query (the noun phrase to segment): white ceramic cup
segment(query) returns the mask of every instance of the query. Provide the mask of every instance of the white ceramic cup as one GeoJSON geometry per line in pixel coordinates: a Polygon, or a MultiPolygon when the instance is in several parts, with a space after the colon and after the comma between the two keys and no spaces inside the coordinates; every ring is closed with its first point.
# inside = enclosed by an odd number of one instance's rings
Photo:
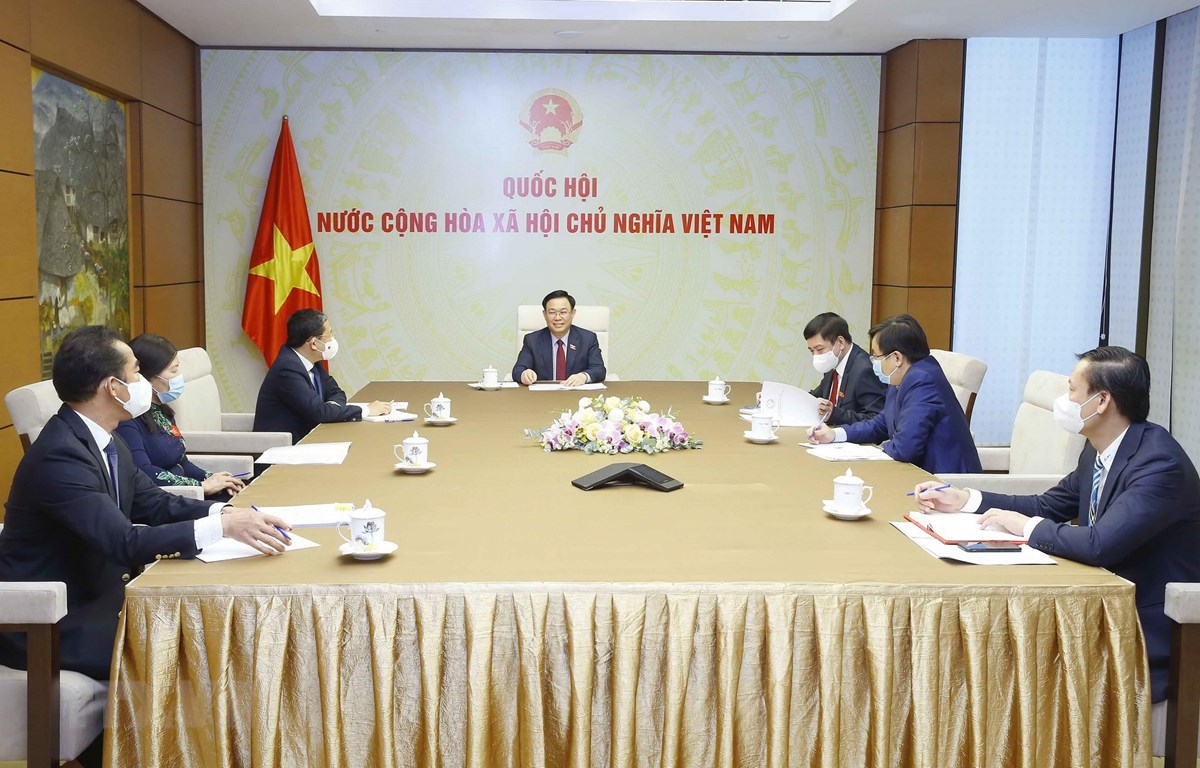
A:
{"type": "Polygon", "coordinates": [[[428,463],[429,455],[429,441],[414,431],[413,436],[405,439],[402,443],[393,447],[394,454],[399,462],[411,466],[421,466],[428,463]]]}
{"type": "Polygon", "coordinates": [[[343,522],[338,524],[337,529],[339,536],[363,549],[381,544],[385,541],[385,513],[381,509],[369,507],[351,510],[348,523],[343,522]],[[343,531],[344,526],[349,532],[349,537],[343,531]]]}
{"type": "Polygon", "coordinates": [[[767,439],[775,436],[776,432],[776,427],[774,415],[768,412],[759,411],[751,415],[751,434],[756,438],[767,439]]]}
{"type": "Polygon", "coordinates": [[[439,392],[439,396],[431,399],[431,401],[424,406],[424,411],[430,418],[438,420],[445,420],[450,418],[451,410],[451,400],[439,392]]]}
{"type": "Polygon", "coordinates": [[[494,367],[490,367],[483,369],[482,376],[482,384],[486,387],[495,387],[499,385],[498,371],[494,367]]]}
{"type": "Polygon", "coordinates": [[[727,384],[718,377],[708,382],[708,399],[713,400],[722,400],[726,398],[731,390],[731,386],[727,384]]]}
{"type": "Polygon", "coordinates": [[[873,494],[873,487],[865,485],[863,479],[853,475],[849,472],[845,475],[839,476],[834,479],[834,503],[839,511],[847,513],[856,513],[861,511],[870,500],[873,494]],[[866,497],[862,497],[865,489],[866,497]]]}

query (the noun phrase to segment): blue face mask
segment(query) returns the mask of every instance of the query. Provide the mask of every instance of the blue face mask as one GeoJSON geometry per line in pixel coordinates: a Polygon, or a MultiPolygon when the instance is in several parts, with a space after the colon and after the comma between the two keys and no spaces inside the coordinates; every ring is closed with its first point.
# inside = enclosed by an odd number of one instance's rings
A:
{"type": "Polygon", "coordinates": [[[891,385],[890,379],[891,375],[895,373],[898,368],[893,370],[890,374],[884,374],[882,368],[882,359],[872,361],[873,372],[878,377],[880,381],[886,385],[891,385]]]}
{"type": "Polygon", "coordinates": [[[158,393],[159,401],[165,404],[172,402],[179,398],[184,389],[185,381],[182,375],[178,375],[170,379],[159,376],[156,378],[168,382],[169,388],[167,392],[158,393]]]}

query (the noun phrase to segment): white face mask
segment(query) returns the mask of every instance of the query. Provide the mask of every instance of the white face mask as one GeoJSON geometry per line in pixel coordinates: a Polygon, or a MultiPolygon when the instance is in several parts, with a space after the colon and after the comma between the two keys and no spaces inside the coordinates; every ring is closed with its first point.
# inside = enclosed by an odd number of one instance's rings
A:
{"type": "Polygon", "coordinates": [[[1098,411],[1085,418],[1081,416],[1081,408],[1101,393],[1097,392],[1081,404],[1070,400],[1069,393],[1065,393],[1053,402],[1053,414],[1056,421],[1062,428],[1071,433],[1076,434],[1080,433],[1086,421],[1097,415],[1098,411]]]}
{"type": "Polygon", "coordinates": [[[333,359],[336,355],[339,349],[337,339],[333,338],[326,342],[322,354],[322,358],[327,361],[333,359]]]}
{"type": "Polygon", "coordinates": [[[812,362],[813,366],[819,373],[824,374],[835,369],[839,363],[839,359],[835,351],[831,348],[830,350],[824,353],[813,355],[812,362]]]}
{"type": "Polygon", "coordinates": [[[132,418],[137,418],[149,410],[152,400],[153,390],[148,380],[143,377],[133,383],[127,383],[115,377],[115,381],[125,384],[129,393],[129,401],[123,401],[118,397],[114,396],[122,405],[132,418]]]}

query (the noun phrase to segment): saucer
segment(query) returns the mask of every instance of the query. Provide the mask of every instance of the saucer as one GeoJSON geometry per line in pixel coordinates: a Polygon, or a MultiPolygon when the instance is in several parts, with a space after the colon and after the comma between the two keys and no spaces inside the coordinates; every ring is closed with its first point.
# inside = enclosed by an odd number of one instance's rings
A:
{"type": "Polygon", "coordinates": [[[837,519],[851,521],[861,519],[870,515],[872,510],[864,506],[857,512],[852,512],[848,513],[840,510],[832,500],[823,500],[823,508],[826,513],[837,519]]]}
{"type": "Polygon", "coordinates": [[[350,556],[358,560],[368,561],[376,560],[393,553],[398,550],[398,544],[391,542],[384,541],[370,550],[362,549],[360,545],[353,542],[346,542],[340,545],[338,549],[342,556],[350,556]]]}
{"type": "Polygon", "coordinates": [[[444,426],[451,425],[457,422],[457,417],[451,417],[443,419],[431,417],[427,417],[423,420],[426,425],[439,426],[444,426]]]}
{"type": "Polygon", "coordinates": [[[482,382],[478,382],[470,385],[475,389],[483,391],[496,391],[502,388],[500,383],[493,385],[487,385],[482,382]]]}
{"type": "Polygon", "coordinates": [[[702,401],[708,404],[713,405],[721,405],[725,404],[729,402],[729,397],[724,397],[717,399],[713,399],[706,395],[701,397],[702,401]]]}
{"type": "Polygon", "coordinates": [[[757,444],[768,444],[778,440],[778,435],[773,435],[765,437],[756,436],[750,431],[743,431],[743,437],[750,442],[757,444]]]}
{"type": "Polygon", "coordinates": [[[395,470],[404,472],[408,474],[421,474],[433,469],[437,466],[434,462],[426,462],[422,464],[411,464],[400,462],[393,465],[395,470]]]}

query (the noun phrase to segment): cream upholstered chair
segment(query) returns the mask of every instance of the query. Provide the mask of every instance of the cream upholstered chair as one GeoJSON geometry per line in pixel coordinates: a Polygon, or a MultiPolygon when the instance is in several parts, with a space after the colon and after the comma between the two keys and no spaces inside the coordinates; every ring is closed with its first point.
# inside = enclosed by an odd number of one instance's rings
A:
{"type": "Polygon", "coordinates": [[[966,417],[968,424],[970,424],[974,403],[987,370],[987,364],[977,358],[965,354],[932,348],[929,352],[938,362],[952,386],[966,417]]]}
{"type": "MultiPolygon", "coordinates": [[[[253,432],[253,413],[222,413],[218,386],[212,372],[212,363],[207,351],[200,346],[179,350],[180,372],[186,382],[182,396],[172,403],[178,425],[190,449],[214,454],[260,454],[271,447],[291,445],[291,434],[286,432],[253,432]]],[[[193,457],[197,464],[203,465],[193,457]]]]}
{"type": "Polygon", "coordinates": [[[27,672],[0,666],[0,711],[4,711],[7,724],[0,731],[0,760],[11,761],[25,760],[27,765],[42,768],[59,765],[59,760],[72,760],[81,754],[102,732],[107,696],[107,685],[76,672],[59,670],[59,622],[67,613],[66,585],[61,582],[0,582],[0,631],[26,633],[29,647],[27,672]]]}
{"type": "Polygon", "coordinates": [[[1070,433],[1058,426],[1053,415],[1053,401],[1068,390],[1068,377],[1039,369],[1033,372],[1027,381],[1022,402],[1017,411],[1010,446],[977,448],[984,472],[1003,472],[1008,474],[941,474],[940,478],[959,487],[966,486],[983,490],[1014,494],[1041,493],[1057,484],[1064,477],[1075,469],[1086,440],[1080,435],[1070,433]]]}
{"type": "MultiPolygon", "coordinates": [[[[47,421],[58,411],[62,404],[58,397],[51,380],[45,380],[32,384],[23,386],[9,392],[5,397],[5,403],[25,452],[37,438],[47,421]]],[[[253,471],[253,459],[247,455],[206,455],[194,454],[189,451],[188,458],[198,465],[210,471],[227,471],[235,475],[253,471]]],[[[172,486],[164,489],[179,495],[203,499],[203,494],[198,487],[184,486],[172,486]]],[[[290,445],[290,435],[283,432],[286,436],[290,445]]],[[[189,437],[189,448],[194,447],[189,437]]]]}
{"type": "MultiPolygon", "coordinates": [[[[596,305],[576,305],[574,323],[596,334],[606,370],[606,380],[618,381],[619,377],[613,373],[609,352],[610,322],[611,313],[609,307],[596,305]]],[[[546,327],[546,322],[541,305],[518,305],[517,313],[516,353],[520,353],[525,335],[546,327]]]]}
{"type": "Polygon", "coordinates": [[[1173,621],[1167,699],[1153,706],[1151,713],[1151,744],[1153,754],[1165,756],[1164,768],[1192,767],[1196,765],[1200,739],[1200,583],[1168,583],[1165,588],[1164,613],[1173,621]]]}

